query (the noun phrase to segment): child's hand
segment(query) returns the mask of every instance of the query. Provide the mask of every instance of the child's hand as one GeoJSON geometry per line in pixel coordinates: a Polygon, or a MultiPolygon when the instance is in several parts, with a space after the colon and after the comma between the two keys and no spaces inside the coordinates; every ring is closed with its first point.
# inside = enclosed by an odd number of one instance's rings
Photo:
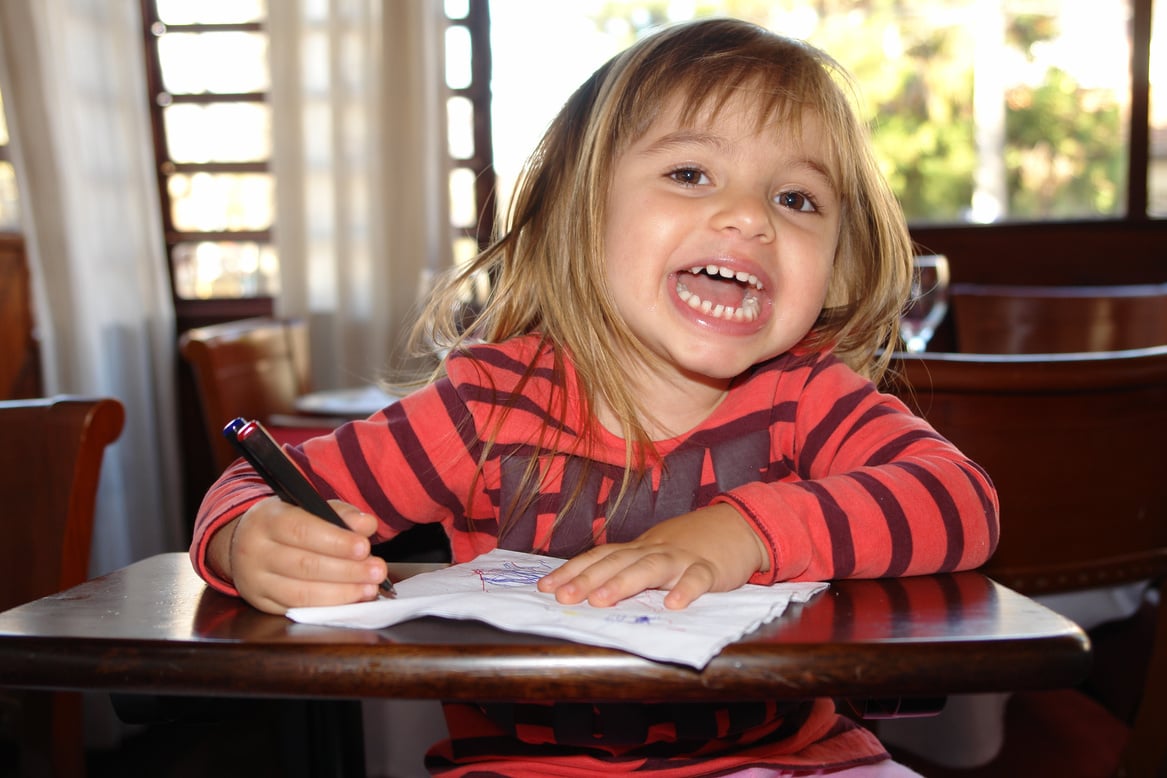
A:
{"type": "Polygon", "coordinates": [[[241,516],[215,533],[209,555],[216,570],[233,582],[243,598],[256,608],[271,613],[283,614],[290,607],[340,604],[375,599],[379,583],[386,578],[386,562],[370,555],[370,536],[378,526],[376,518],[340,501],[330,501],[350,530],[341,529],[273,496],[256,504],[241,516]]]}
{"type": "Polygon", "coordinates": [[[717,504],[662,522],[631,542],[600,545],[572,559],[539,581],[538,589],[554,593],[559,603],[572,604],[586,600],[593,606],[607,607],[647,589],[659,588],[671,590],[663,602],[669,608],[684,608],[704,592],[732,590],[746,583],[753,573],[768,568],[768,553],[752,527],[729,505],[717,504]]]}

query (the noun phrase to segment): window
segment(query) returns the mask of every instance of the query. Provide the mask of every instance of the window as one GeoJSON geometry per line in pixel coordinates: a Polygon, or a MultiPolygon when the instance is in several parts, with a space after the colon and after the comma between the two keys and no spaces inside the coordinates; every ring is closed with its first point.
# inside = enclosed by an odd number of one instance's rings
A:
{"type": "Polygon", "coordinates": [[[0,232],[19,232],[21,219],[15,170],[12,163],[9,145],[9,136],[2,95],[0,95],[0,232]]]}
{"type": "MultiPolygon", "coordinates": [[[[176,301],[265,297],[278,294],[278,262],[271,233],[276,220],[271,155],[271,115],[267,102],[269,82],[265,0],[144,0],[149,84],[164,225],[176,301]]],[[[455,258],[467,259],[489,240],[494,226],[491,131],[489,18],[487,0],[446,0],[445,9],[449,24],[446,36],[451,215],[455,258]]]]}
{"type": "Polygon", "coordinates": [[[163,224],[175,297],[177,301],[271,296],[278,292],[278,268],[272,242],[274,217],[273,178],[270,172],[271,118],[266,102],[270,82],[266,34],[261,26],[266,14],[266,0],[221,0],[214,2],[179,0],[149,0],[143,4],[148,37],[147,64],[163,224]]]}
{"type": "Polygon", "coordinates": [[[451,223],[454,229],[454,261],[466,261],[490,241],[495,222],[494,205],[496,184],[491,126],[491,54],[489,8],[487,0],[446,0],[445,10],[449,23],[445,42],[446,52],[447,118],[449,153],[452,163],[450,178],[451,223]]]}
{"type": "MultiPolygon", "coordinates": [[[[1145,57],[1155,30],[1145,33],[1151,5],[1147,0],[1126,0],[1102,5],[1066,0],[917,0],[892,3],[879,0],[774,0],[765,4],[738,0],[679,3],[650,0],[563,4],[524,0],[492,3],[495,153],[501,193],[507,193],[523,157],[568,95],[596,66],[656,25],[706,15],[730,15],[746,18],[785,34],[809,40],[833,55],[855,76],[882,164],[913,225],[988,224],[1167,216],[1167,97],[1161,95],[1151,115],[1151,155],[1149,166],[1144,139],[1146,82],[1141,83],[1133,50],[1145,57]],[[532,68],[532,62],[556,62],[555,68],[532,68]]],[[[1167,56],[1151,53],[1150,78],[1167,86],[1167,56]]]]}
{"type": "Polygon", "coordinates": [[[1135,25],[1136,51],[1147,50],[1148,121],[1149,138],[1147,144],[1149,151],[1148,182],[1148,215],[1156,217],[1167,218],[1167,50],[1163,42],[1167,40],[1167,4],[1161,0],[1152,7],[1152,19],[1150,25],[1135,25]],[[1151,45],[1151,41],[1157,41],[1159,45],[1151,45]],[[1143,31],[1149,26],[1149,34],[1143,31]]]}
{"type": "MultiPolygon", "coordinates": [[[[1150,44],[1164,36],[1165,3],[1135,0],[1088,6],[1073,0],[818,0],[706,0],[701,3],[637,0],[549,3],[539,0],[445,0],[451,216],[455,259],[465,260],[489,240],[507,201],[520,165],[568,94],[596,67],[653,26],[699,15],[725,14],[748,18],[787,34],[807,38],[837,57],[856,77],[881,160],[916,232],[972,225],[1047,224],[1060,221],[1136,222],[1167,218],[1167,48],[1150,44]]],[[[278,293],[278,266],[271,233],[277,217],[273,202],[266,19],[269,0],[143,0],[159,185],[176,302],[265,298],[278,293]]],[[[0,216],[15,207],[11,169],[0,155],[0,216]]]]}

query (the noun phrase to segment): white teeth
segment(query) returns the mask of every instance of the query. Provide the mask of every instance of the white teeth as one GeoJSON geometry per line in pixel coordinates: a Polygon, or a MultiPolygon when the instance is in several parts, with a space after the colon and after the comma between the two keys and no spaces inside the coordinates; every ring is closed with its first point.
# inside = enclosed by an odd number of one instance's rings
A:
{"type": "Polygon", "coordinates": [[[759,290],[763,289],[764,286],[755,275],[742,271],[735,271],[727,267],[720,266],[714,263],[702,266],[699,265],[689,268],[689,272],[695,275],[703,274],[707,274],[711,276],[737,280],[739,282],[750,285],[759,290]]]}
{"type": "Polygon", "coordinates": [[[715,264],[692,266],[688,271],[695,275],[704,275],[734,280],[754,289],[748,290],[740,306],[736,308],[704,300],[687,288],[680,277],[677,282],[677,293],[679,298],[692,308],[719,319],[740,322],[754,321],[760,316],[760,303],[753,290],[763,290],[763,285],[755,275],[742,271],[737,271],[715,264]]]}
{"type": "Polygon", "coordinates": [[[756,321],[760,313],[760,305],[758,299],[751,294],[744,298],[740,307],[736,308],[720,304],[715,304],[711,301],[702,299],[687,288],[680,280],[677,286],[677,296],[690,307],[703,313],[720,319],[738,322],[756,321]]]}

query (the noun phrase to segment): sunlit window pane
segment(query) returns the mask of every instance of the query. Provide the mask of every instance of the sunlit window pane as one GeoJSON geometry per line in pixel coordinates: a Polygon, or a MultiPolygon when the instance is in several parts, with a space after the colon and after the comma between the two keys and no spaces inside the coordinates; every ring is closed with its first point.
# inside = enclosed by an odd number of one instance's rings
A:
{"type": "Polygon", "coordinates": [[[463,160],[472,158],[475,153],[474,122],[474,107],[471,100],[461,97],[452,97],[447,102],[448,152],[452,158],[463,160]]]}
{"type": "Polygon", "coordinates": [[[464,89],[472,83],[472,70],[471,61],[472,47],[469,30],[462,26],[450,26],[446,32],[446,81],[449,88],[454,89],[464,89]]]}
{"type": "Polygon", "coordinates": [[[1153,5],[1152,32],[1149,69],[1150,75],[1150,151],[1148,177],[1148,211],[1150,215],[1167,218],[1167,56],[1163,43],[1167,41],[1167,3],[1160,2],[1153,5]]]}
{"type": "Polygon", "coordinates": [[[475,188],[475,175],[473,171],[467,168],[457,168],[450,172],[449,180],[451,213],[451,223],[456,227],[466,227],[473,226],[477,220],[477,204],[475,188]]]}
{"type": "Polygon", "coordinates": [[[445,0],[444,5],[444,11],[447,18],[455,20],[461,20],[466,18],[469,14],[469,0],[445,0]]]}
{"type": "Polygon", "coordinates": [[[237,32],[218,32],[214,33],[167,33],[158,40],[158,51],[161,64],[164,89],[174,94],[261,92],[270,88],[267,48],[268,40],[266,34],[237,32]]]}
{"type": "Polygon", "coordinates": [[[862,115],[872,124],[879,161],[913,223],[999,222],[1123,216],[1127,183],[1130,38],[1130,1],[1088,4],[1073,0],[996,0],[904,0],[894,3],[859,3],[852,0],[772,0],[764,4],[711,0],[699,4],[640,1],[589,4],[507,0],[491,4],[494,155],[500,182],[500,209],[523,159],[571,91],[602,62],[656,26],[697,16],[726,15],[744,17],[787,35],[806,39],[836,57],[859,82],[862,115]],[[557,62],[556,68],[531,68],[532,62],[557,62]],[[555,37],[538,34],[545,29],[557,29],[555,37]]]}
{"type": "Polygon", "coordinates": [[[165,107],[163,114],[170,157],[175,162],[203,163],[212,161],[227,162],[261,161],[271,157],[271,111],[265,103],[220,103],[211,105],[178,104],[165,107]]]}
{"type": "Polygon", "coordinates": [[[181,231],[208,232],[234,230],[265,230],[273,225],[273,204],[272,176],[264,174],[223,174],[197,173],[192,175],[176,174],[168,178],[168,189],[172,202],[172,216],[175,228],[181,231]]]}
{"type": "Polygon", "coordinates": [[[20,206],[15,171],[11,163],[4,161],[0,161],[0,231],[19,231],[21,226],[20,206]]]}
{"type": "Polygon", "coordinates": [[[234,24],[256,22],[265,19],[267,15],[267,0],[198,0],[194,3],[190,0],[156,0],[156,6],[159,18],[163,23],[172,25],[195,24],[230,23],[234,24]]]}
{"type": "Polygon", "coordinates": [[[232,298],[277,295],[279,291],[278,267],[273,246],[248,242],[201,242],[180,244],[174,247],[172,257],[175,292],[182,299],[232,298]]]}

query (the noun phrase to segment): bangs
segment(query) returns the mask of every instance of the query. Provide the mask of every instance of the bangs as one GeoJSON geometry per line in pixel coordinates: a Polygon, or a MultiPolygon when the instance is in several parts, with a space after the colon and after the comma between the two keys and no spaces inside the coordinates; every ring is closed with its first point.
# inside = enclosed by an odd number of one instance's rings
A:
{"type": "Polygon", "coordinates": [[[729,105],[751,111],[755,131],[793,135],[797,142],[808,125],[821,135],[828,171],[837,191],[846,192],[853,181],[845,163],[853,129],[851,108],[842,87],[849,83],[834,61],[806,45],[757,28],[743,35],[741,26],[736,28],[738,40],[720,41],[721,45],[705,50],[698,44],[670,48],[665,41],[637,60],[617,64],[612,95],[619,95],[610,136],[617,154],[639,139],[666,108],[676,108],[681,126],[690,127],[706,119],[716,118],[729,105]]]}

